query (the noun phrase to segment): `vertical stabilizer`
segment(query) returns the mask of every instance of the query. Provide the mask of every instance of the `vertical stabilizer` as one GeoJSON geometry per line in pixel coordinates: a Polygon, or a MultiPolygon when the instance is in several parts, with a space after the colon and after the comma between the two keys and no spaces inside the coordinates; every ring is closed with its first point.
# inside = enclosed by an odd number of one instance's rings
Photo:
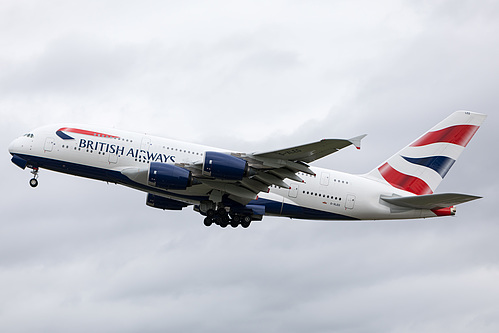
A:
{"type": "Polygon", "coordinates": [[[439,123],[409,145],[404,148],[367,174],[367,176],[389,184],[394,187],[419,195],[432,194],[443,179],[474,135],[486,117],[486,115],[467,111],[457,111],[439,123]]]}

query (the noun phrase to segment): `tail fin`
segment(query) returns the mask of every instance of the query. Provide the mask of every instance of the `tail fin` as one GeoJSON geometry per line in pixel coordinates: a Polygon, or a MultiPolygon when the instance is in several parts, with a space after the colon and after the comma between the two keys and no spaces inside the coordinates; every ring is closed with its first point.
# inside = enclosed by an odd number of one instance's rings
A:
{"type": "Polygon", "coordinates": [[[432,194],[448,172],[476,132],[486,117],[486,115],[467,111],[457,111],[439,123],[409,145],[401,150],[379,166],[368,173],[367,176],[389,184],[394,187],[419,195],[432,194]]]}

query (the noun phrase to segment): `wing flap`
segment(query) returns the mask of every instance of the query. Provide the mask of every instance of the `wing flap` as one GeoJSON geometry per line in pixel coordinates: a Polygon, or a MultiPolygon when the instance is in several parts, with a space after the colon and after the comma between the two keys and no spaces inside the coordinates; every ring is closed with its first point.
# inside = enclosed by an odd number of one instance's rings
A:
{"type": "Polygon", "coordinates": [[[297,173],[293,172],[286,168],[280,168],[278,169],[274,169],[269,171],[269,173],[271,173],[280,178],[283,179],[287,178],[301,183],[302,182],[304,182],[304,180],[297,175],[295,174],[297,173]]]}
{"type": "Polygon", "coordinates": [[[214,189],[221,191],[223,193],[228,193],[235,196],[247,199],[252,200],[256,199],[257,194],[250,190],[236,184],[227,183],[214,180],[208,180],[204,179],[203,183],[214,189]]]}
{"type": "Polygon", "coordinates": [[[429,210],[444,208],[452,206],[481,198],[481,197],[472,195],[453,193],[443,193],[441,194],[433,194],[416,196],[402,197],[392,197],[382,196],[381,199],[389,203],[397,206],[410,208],[417,209],[431,209],[429,210]]]}
{"type": "Polygon", "coordinates": [[[289,184],[285,183],[282,178],[273,175],[268,173],[260,172],[253,177],[260,180],[269,185],[275,185],[284,188],[290,188],[289,184]]]}

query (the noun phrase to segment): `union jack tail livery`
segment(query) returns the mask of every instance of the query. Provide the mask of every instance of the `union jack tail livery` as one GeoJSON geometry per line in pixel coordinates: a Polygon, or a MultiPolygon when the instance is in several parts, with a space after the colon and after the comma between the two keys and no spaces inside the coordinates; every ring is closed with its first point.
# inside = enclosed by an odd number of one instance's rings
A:
{"type": "Polygon", "coordinates": [[[466,111],[456,111],[413,142],[404,148],[367,174],[368,178],[373,178],[397,188],[418,195],[424,195],[433,194],[436,189],[465,148],[485,119],[487,115],[466,111]]]}

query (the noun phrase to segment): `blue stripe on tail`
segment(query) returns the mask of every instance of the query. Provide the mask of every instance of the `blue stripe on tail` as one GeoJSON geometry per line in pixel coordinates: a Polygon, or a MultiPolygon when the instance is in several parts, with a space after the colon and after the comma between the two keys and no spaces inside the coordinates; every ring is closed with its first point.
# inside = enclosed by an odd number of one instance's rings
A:
{"type": "Polygon", "coordinates": [[[402,156],[406,160],[411,163],[426,167],[432,169],[438,173],[443,179],[455,162],[455,160],[451,158],[443,156],[436,156],[420,158],[413,158],[402,156]]]}

